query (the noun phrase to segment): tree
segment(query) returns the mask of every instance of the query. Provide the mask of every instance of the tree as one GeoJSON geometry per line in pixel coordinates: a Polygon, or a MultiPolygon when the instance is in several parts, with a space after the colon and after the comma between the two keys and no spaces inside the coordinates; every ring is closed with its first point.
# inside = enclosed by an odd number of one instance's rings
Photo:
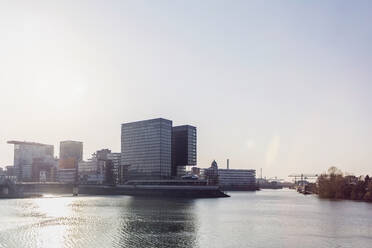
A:
{"type": "Polygon", "coordinates": [[[366,201],[371,202],[372,202],[372,181],[369,181],[366,194],[365,194],[363,199],[366,201]]]}

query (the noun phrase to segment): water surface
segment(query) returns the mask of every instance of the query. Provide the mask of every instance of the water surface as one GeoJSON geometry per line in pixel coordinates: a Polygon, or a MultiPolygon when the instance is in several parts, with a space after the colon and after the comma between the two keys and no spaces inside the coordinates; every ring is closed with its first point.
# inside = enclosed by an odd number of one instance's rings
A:
{"type": "Polygon", "coordinates": [[[0,200],[0,247],[87,247],[91,248],[114,247],[167,247],[171,248],[192,247],[266,247],[270,248],[285,247],[372,247],[372,204],[362,202],[321,200],[314,196],[304,196],[290,190],[263,190],[258,192],[230,193],[232,198],[206,199],[164,199],[123,196],[99,196],[59,197],[49,196],[44,198],[32,199],[0,200]]]}

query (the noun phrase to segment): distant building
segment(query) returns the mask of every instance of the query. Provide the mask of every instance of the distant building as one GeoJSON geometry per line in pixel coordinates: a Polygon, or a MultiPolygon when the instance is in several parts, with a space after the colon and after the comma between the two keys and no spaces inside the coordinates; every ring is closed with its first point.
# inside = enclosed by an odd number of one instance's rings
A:
{"type": "Polygon", "coordinates": [[[5,176],[6,174],[5,170],[1,167],[0,168],[0,176],[5,176]]]}
{"type": "Polygon", "coordinates": [[[212,163],[210,168],[204,170],[204,177],[208,180],[208,184],[212,184],[219,185],[222,190],[257,190],[256,181],[256,171],[252,169],[219,169],[215,160],[212,163]]]}
{"type": "Polygon", "coordinates": [[[255,190],[256,188],[256,171],[252,169],[218,169],[219,186],[224,190],[255,190]]]}
{"type": "Polygon", "coordinates": [[[107,159],[112,161],[113,170],[114,182],[116,184],[123,184],[124,182],[124,178],[125,172],[123,168],[125,167],[121,166],[121,153],[110,153],[108,154],[107,155],[107,159]]]}
{"type": "Polygon", "coordinates": [[[31,142],[12,141],[8,141],[7,144],[14,144],[14,165],[15,175],[18,181],[32,181],[32,167],[34,159],[36,159],[39,161],[47,161],[54,158],[54,149],[53,145],[48,145],[39,143],[31,142]]]}
{"type": "Polygon", "coordinates": [[[104,178],[103,183],[112,185],[116,183],[116,179],[114,173],[114,167],[113,162],[110,158],[111,150],[107,149],[103,149],[96,152],[96,158],[98,162],[99,171],[100,170],[101,170],[104,178]]]}
{"type": "Polygon", "coordinates": [[[58,179],[56,178],[57,170],[57,160],[50,158],[46,159],[37,158],[33,159],[32,168],[32,181],[35,182],[46,181],[50,182],[54,182],[58,179]]]}
{"type": "Polygon", "coordinates": [[[171,151],[172,121],[161,118],[156,119],[126,123],[122,124],[121,135],[121,163],[127,172],[126,179],[130,180],[137,179],[167,179],[171,177],[171,151]]]}
{"type": "Polygon", "coordinates": [[[191,170],[191,174],[194,175],[200,176],[201,174],[201,169],[197,167],[192,167],[191,170]]]}
{"type": "Polygon", "coordinates": [[[216,161],[214,159],[211,165],[211,167],[204,170],[204,176],[207,181],[209,185],[218,185],[218,179],[219,181],[218,174],[218,166],[216,161]]]}
{"type": "Polygon", "coordinates": [[[192,166],[196,165],[197,161],[197,142],[196,127],[188,125],[181,126],[176,126],[172,128],[172,177],[179,177],[185,175],[186,170],[186,166],[192,166]]]}
{"type": "Polygon", "coordinates": [[[79,168],[78,172],[79,176],[79,183],[82,184],[103,184],[104,180],[104,175],[103,168],[101,169],[97,160],[95,159],[90,159],[92,160],[79,162],[78,168],[79,168]]]}
{"type": "Polygon", "coordinates": [[[57,166],[61,169],[71,169],[75,168],[76,169],[79,162],[83,160],[83,143],[78,141],[61,141],[60,144],[60,149],[59,166],[57,166]]]}
{"type": "Polygon", "coordinates": [[[58,168],[57,171],[57,181],[63,183],[70,183],[72,184],[76,182],[77,172],[75,168],[71,169],[66,169],[58,168]]]}
{"type": "Polygon", "coordinates": [[[82,184],[110,184],[108,185],[116,184],[116,179],[114,171],[114,163],[120,163],[120,156],[115,155],[108,149],[103,149],[98,151],[94,154],[90,160],[86,161],[79,162],[78,167],[79,183],[82,184]]]}
{"type": "Polygon", "coordinates": [[[6,166],[6,176],[11,177],[15,176],[15,171],[14,166],[6,166]]]}

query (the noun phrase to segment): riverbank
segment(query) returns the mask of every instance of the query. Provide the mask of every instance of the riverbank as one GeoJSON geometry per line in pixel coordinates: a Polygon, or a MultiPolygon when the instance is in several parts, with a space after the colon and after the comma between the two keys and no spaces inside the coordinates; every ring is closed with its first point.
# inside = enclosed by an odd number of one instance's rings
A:
{"type": "Polygon", "coordinates": [[[368,202],[372,202],[372,181],[368,175],[364,177],[346,176],[343,175],[342,172],[336,169],[332,169],[329,174],[323,174],[318,177],[317,184],[314,192],[318,194],[320,198],[333,199],[341,199],[363,201],[368,202]]]}
{"type": "Polygon", "coordinates": [[[133,185],[119,185],[115,186],[97,185],[80,185],[77,187],[71,184],[45,183],[22,183],[20,184],[15,184],[12,191],[5,194],[0,194],[0,198],[22,198],[42,196],[42,194],[71,194],[78,195],[76,194],[93,195],[123,195],[138,196],[161,197],[195,198],[209,198],[230,197],[226,194],[217,186],[197,185],[143,185],[139,184],[133,185]]]}

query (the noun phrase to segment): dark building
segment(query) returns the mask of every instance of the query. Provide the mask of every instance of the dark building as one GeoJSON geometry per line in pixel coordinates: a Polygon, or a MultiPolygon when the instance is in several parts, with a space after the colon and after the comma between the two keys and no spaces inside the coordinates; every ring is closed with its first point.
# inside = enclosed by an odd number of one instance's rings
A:
{"type": "Polygon", "coordinates": [[[195,166],[197,162],[197,149],[196,145],[197,145],[196,127],[188,125],[181,126],[176,126],[172,128],[172,177],[181,176],[185,174],[186,166],[195,166]]]}
{"type": "Polygon", "coordinates": [[[82,161],[83,159],[83,143],[78,141],[61,141],[60,144],[60,149],[59,168],[62,169],[72,169],[77,168],[78,163],[82,161]]]}

